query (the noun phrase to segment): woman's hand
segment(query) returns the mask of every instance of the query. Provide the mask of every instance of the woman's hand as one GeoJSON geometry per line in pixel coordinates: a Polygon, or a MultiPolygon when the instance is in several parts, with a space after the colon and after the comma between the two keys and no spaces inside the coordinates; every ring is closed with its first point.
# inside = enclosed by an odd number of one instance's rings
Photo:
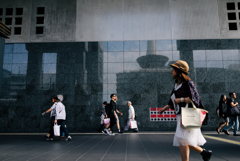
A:
{"type": "Polygon", "coordinates": [[[169,105],[167,105],[165,106],[158,111],[161,113],[162,113],[168,109],[169,107],[169,105]]]}
{"type": "Polygon", "coordinates": [[[182,102],[189,103],[191,102],[191,99],[188,97],[182,98],[184,97],[180,98],[177,98],[173,101],[177,104],[178,104],[182,102]]]}

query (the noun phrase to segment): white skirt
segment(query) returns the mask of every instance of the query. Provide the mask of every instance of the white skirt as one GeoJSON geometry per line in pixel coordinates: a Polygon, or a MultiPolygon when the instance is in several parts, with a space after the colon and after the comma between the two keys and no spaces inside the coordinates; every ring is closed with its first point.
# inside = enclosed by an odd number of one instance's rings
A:
{"type": "Polygon", "coordinates": [[[201,132],[201,129],[199,128],[195,128],[187,129],[182,127],[181,124],[181,115],[177,115],[177,126],[176,131],[175,133],[173,142],[173,146],[184,146],[188,145],[193,146],[201,146],[205,144],[206,142],[206,141],[201,132]]]}

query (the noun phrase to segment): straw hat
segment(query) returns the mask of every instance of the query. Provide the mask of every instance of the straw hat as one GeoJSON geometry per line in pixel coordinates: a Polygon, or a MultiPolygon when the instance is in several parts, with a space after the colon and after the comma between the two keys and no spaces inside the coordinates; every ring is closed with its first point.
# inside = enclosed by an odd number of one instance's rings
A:
{"type": "Polygon", "coordinates": [[[183,73],[188,74],[189,72],[189,66],[187,62],[182,60],[177,60],[175,63],[170,65],[171,67],[176,68],[183,72],[183,73]]]}

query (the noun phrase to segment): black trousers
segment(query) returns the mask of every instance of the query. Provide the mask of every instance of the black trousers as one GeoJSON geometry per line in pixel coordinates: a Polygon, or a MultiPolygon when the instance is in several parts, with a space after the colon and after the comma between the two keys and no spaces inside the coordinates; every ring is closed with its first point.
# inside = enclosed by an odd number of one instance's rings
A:
{"type": "Polygon", "coordinates": [[[69,135],[66,123],[66,120],[57,120],[57,124],[60,125],[60,132],[65,134],[66,137],[70,136],[69,135]]]}
{"type": "Polygon", "coordinates": [[[53,138],[54,136],[53,125],[54,127],[55,116],[52,116],[50,122],[49,134],[50,134],[49,138],[53,138]]]}

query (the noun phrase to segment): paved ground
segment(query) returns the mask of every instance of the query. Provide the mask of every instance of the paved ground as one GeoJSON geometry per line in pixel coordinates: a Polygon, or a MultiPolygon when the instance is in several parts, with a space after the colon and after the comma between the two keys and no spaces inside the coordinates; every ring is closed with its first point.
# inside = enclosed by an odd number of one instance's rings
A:
{"type": "MultiPolygon", "coordinates": [[[[79,160],[84,161],[180,161],[180,159],[177,148],[172,146],[173,133],[146,133],[130,134],[130,133],[113,136],[107,136],[100,134],[87,134],[73,135],[73,139],[71,142],[57,141],[48,142],[44,140],[43,136],[39,135],[4,135],[0,136],[0,160],[3,161],[75,161],[79,160]]],[[[217,135],[213,133],[205,133],[208,143],[206,144],[206,148],[214,150],[214,154],[211,161],[240,161],[240,136],[233,136],[217,135]]],[[[201,161],[200,155],[196,152],[192,152],[190,161],[201,161]]]]}

